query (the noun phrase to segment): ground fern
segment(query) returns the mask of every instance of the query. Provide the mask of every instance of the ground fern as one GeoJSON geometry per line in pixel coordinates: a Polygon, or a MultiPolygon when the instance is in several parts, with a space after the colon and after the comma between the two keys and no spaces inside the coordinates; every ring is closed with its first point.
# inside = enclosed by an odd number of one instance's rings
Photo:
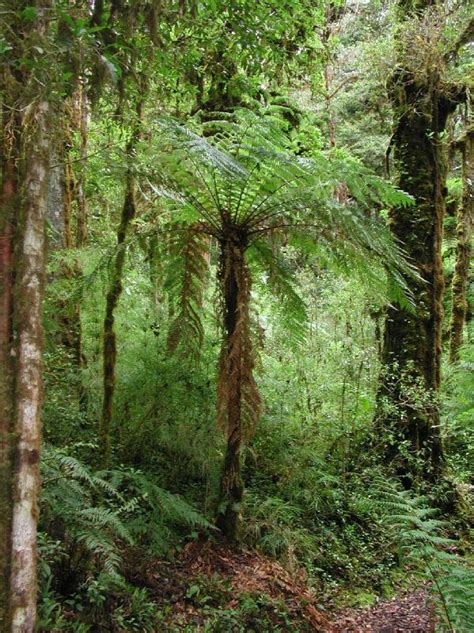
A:
{"type": "Polygon", "coordinates": [[[447,523],[437,518],[439,511],[429,506],[427,499],[408,490],[401,490],[395,483],[378,477],[371,483],[369,496],[361,501],[361,506],[374,514],[393,531],[393,540],[398,544],[400,560],[409,565],[416,575],[430,583],[435,598],[435,602],[440,619],[440,629],[455,632],[474,631],[474,614],[472,608],[474,601],[474,570],[467,560],[459,555],[457,542],[446,536],[447,523]]]}

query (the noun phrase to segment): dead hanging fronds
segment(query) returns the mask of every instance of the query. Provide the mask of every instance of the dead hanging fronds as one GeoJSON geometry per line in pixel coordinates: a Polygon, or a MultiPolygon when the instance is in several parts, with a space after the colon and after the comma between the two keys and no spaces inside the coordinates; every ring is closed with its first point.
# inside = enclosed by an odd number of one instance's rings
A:
{"type": "Polygon", "coordinates": [[[224,326],[224,335],[219,366],[217,393],[218,410],[217,419],[219,426],[225,430],[227,438],[238,434],[243,442],[252,436],[262,412],[262,401],[254,377],[255,357],[250,328],[250,275],[245,259],[245,246],[232,238],[222,243],[219,276],[222,289],[224,326]]]}
{"type": "Polygon", "coordinates": [[[170,245],[170,253],[173,264],[169,271],[166,285],[171,294],[172,305],[175,309],[175,314],[168,332],[168,348],[172,353],[179,349],[182,356],[189,356],[194,359],[198,358],[203,343],[204,333],[201,315],[209,272],[210,237],[200,229],[197,224],[179,233],[179,239],[173,241],[170,245]]]}

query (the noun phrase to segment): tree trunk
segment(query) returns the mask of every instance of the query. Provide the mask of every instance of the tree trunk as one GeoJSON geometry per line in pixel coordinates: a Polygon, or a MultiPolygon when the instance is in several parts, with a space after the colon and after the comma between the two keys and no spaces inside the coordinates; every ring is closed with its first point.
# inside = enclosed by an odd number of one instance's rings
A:
{"type": "Polygon", "coordinates": [[[42,326],[42,307],[46,258],[45,251],[45,225],[48,185],[48,175],[50,148],[50,108],[47,102],[40,100],[23,124],[22,137],[24,141],[25,171],[22,194],[23,202],[18,229],[14,319],[16,338],[15,369],[15,433],[16,437],[11,546],[10,604],[11,614],[11,630],[20,633],[32,633],[35,629],[37,582],[37,561],[36,534],[38,514],[38,499],[40,484],[40,459],[43,331],[42,326]]]}
{"type": "Polygon", "coordinates": [[[111,453],[111,430],[113,399],[115,390],[116,342],[116,336],[114,328],[115,317],[114,313],[123,289],[122,278],[126,252],[125,243],[129,225],[136,213],[134,176],[128,171],[125,196],[120,224],[117,235],[117,252],[113,263],[112,276],[106,299],[106,310],[104,322],[103,337],[103,403],[101,423],[99,431],[100,457],[102,464],[105,468],[109,464],[111,453]]]}
{"type": "MultiPolygon", "coordinates": [[[[2,187],[0,203],[0,534],[0,631],[7,630],[9,593],[11,530],[13,458],[12,452],[13,440],[13,408],[14,404],[13,387],[13,357],[11,353],[13,340],[12,321],[13,289],[13,244],[15,209],[17,202],[17,176],[15,166],[17,158],[17,132],[13,136],[11,146],[7,147],[8,134],[4,133],[2,176],[2,187]]],[[[8,113],[3,111],[3,127],[5,131],[9,120],[8,113]]]]}
{"type": "Polygon", "coordinates": [[[474,208],[474,130],[467,131],[461,143],[462,157],[462,176],[463,186],[462,201],[457,211],[457,223],[456,230],[457,236],[456,261],[452,285],[452,311],[450,327],[450,337],[449,360],[452,364],[458,360],[459,350],[463,341],[463,329],[468,308],[467,293],[471,253],[472,223],[474,208]]]}
{"type": "Polygon", "coordinates": [[[415,207],[395,208],[390,215],[390,227],[395,237],[403,243],[405,249],[415,265],[420,278],[408,280],[415,302],[413,314],[398,305],[389,306],[386,320],[383,355],[385,370],[379,393],[379,413],[392,436],[388,452],[389,457],[397,461],[398,470],[408,485],[417,477],[433,481],[440,475],[443,462],[439,421],[438,395],[440,379],[443,277],[441,250],[446,191],[447,155],[442,136],[449,116],[456,104],[444,98],[430,75],[423,83],[407,71],[401,70],[392,78],[391,99],[399,120],[393,139],[395,158],[400,175],[398,185],[415,198],[415,207]]]}
{"type": "MultiPolygon", "coordinates": [[[[398,187],[414,196],[415,206],[393,209],[390,214],[390,227],[395,237],[402,243],[418,272],[420,279],[407,279],[414,301],[414,309],[411,313],[398,304],[388,307],[385,328],[383,354],[384,369],[378,395],[378,415],[386,431],[388,459],[395,460],[398,472],[409,487],[415,480],[436,481],[441,474],[443,465],[438,398],[440,385],[441,344],[444,282],[441,255],[446,192],[447,152],[444,136],[449,116],[458,104],[441,79],[438,67],[432,63],[416,64],[416,54],[423,60],[423,41],[417,49],[401,28],[398,66],[389,83],[389,95],[398,125],[391,141],[399,174],[398,187]]],[[[410,17],[419,16],[421,29],[423,12],[431,3],[427,0],[399,0],[399,11],[403,20],[408,12],[410,17]]]]}
{"type": "Polygon", "coordinates": [[[229,239],[221,243],[221,279],[224,304],[224,342],[221,356],[218,391],[218,419],[225,428],[227,437],[227,445],[221,477],[219,503],[216,524],[228,540],[235,541],[238,537],[239,520],[244,489],[241,473],[240,457],[242,442],[242,389],[245,329],[249,325],[245,322],[248,311],[249,292],[247,271],[245,261],[245,245],[237,239],[229,239]]]}
{"type": "Polygon", "coordinates": [[[80,133],[80,142],[79,155],[81,163],[75,179],[75,184],[74,191],[77,204],[76,248],[83,248],[87,238],[87,203],[84,190],[84,175],[87,157],[88,129],[88,104],[86,91],[84,80],[80,80],[74,97],[73,109],[75,110],[75,124],[78,128],[80,133]]]}
{"type": "Polygon", "coordinates": [[[126,153],[129,164],[127,168],[125,194],[120,223],[117,234],[117,251],[113,264],[109,288],[106,299],[106,308],[103,332],[103,400],[102,413],[99,431],[99,451],[101,463],[105,467],[109,465],[111,454],[111,428],[116,377],[115,372],[117,351],[116,346],[116,336],[114,328],[115,318],[115,310],[122,292],[122,278],[126,252],[125,242],[130,224],[136,214],[135,185],[135,178],[131,164],[133,160],[140,133],[143,101],[141,100],[137,103],[135,127],[127,144],[126,153]]]}
{"type": "MultiPolygon", "coordinates": [[[[69,196],[71,204],[76,201],[76,224],[75,247],[79,249],[84,247],[87,239],[87,203],[84,188],[86,163],[87,159],[88,125],[88,105],[84,79],[80,78],[77,83],[76,89],[72,97],[71,112],[72,126],[79,130],[80,140],[79,152],[80,164],[78,170],[74,170],[68,152],[68,160],[66,164],[66,172],[69,179],[69,196]]],[[[71,317],[72,347],[76,366],[78,370],[78,390],[81,409],[85,411],[87,407],[87,391],[82,380],[81,370],[86,364],[86,359],[83,347],[81,315],[81,305],[82,291],[71,308],[72,312],[71,317]]],[[[81,283],[83,272],[79,257],[76,257],[71,274],[77,284],[81,283]]]]}

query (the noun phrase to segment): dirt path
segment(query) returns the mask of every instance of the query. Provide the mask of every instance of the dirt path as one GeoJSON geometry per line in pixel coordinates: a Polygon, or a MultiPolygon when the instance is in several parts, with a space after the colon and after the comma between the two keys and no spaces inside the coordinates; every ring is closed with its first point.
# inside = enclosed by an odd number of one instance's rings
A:
{"type": "MultiPolygon", "coordinates": [[[[135,557],[131,560],[129,580],[149,589],[159,605],[169,610],[169,616],[161,631],[181,631],[185,625],[196,631],[214,630],[206,627],[210,616],[209,609],[212,605],[223,613],[227,611],[237,613],[242,596],[265,596],[284,605],[292,623],[290,628],[277,612],[272,612],[271,621],[276,627],[267,630],[326,633],[433,633],[435,629],[435,619],[427,587],[401,593],[389,600],[381,600],[374,606],[367,608],[348,608],[337,611],[321,610],[315,591],[308,588],[304,576],[291,574],[276,562],[255,551],[231,547],[224,543],[215,543],[197,540],[185,547],[173,563],[152,559],[145,561],[137,567],[135,557]],[[201,595],[206,596],[206,604],[199,600],[201,595]],[[190,594],[190,586],[199,588],[190,594]]],[[[248,630],[254,630],[255,615],[250,625],[248,630]]],[[[262,632],[266,628],[256,628],[262,632]]]]}
{"type": "Polygon", "coordinates": [[[364,609],[345,609],[340,611],[334,622],[334,633],[432,633],[435,629],[435,621],[433,609],[429,602],[429,596],[426,589],[420,589],[416,591],[401,594],[389,600],[382,600],[372,607],[364,609]]]}

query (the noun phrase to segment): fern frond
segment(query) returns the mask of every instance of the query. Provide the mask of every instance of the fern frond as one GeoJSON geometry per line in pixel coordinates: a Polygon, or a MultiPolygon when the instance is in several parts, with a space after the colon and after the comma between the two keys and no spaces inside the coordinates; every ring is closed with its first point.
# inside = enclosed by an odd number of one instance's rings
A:
{"type": "Polygon", "coordinates": [[[179,236],[179,240],[175,240],[170,254],[165,288],[169,291],[175,315],[168,332],[168,348],[173,353],[179,346],[184,354],[189,353],[196,361],[202,346],[204,332],[201,317],[205,289],[209,274],[209,255],[210,243],[209,236],[199,230],[197,225],[182,232],[179,236]]]}
{"type": "Polygon", "coordinates": [[[304,342],[307,331],[308,318],[306,305],[303,299],[297,291],[297,281],[293,272],[282,254],[274,249],[270,240],[262,240],[255,243],[249,250],[248,258],[250,266],[254,272],[253,277],[258,286],[270,299],[275,300],[275,310],[283,327],[289,338],[296,344],[300,344],[304,342]]]}
{"type": "Polygon", "coordinates": [[[102,507],[88,507],[77,512],[77,517],[80,521],[88,524],[94,528],[107,529],[129,543],[134,542],[130,534],[120,518],[118,517],[117,513],[109,509],[102,507]]]}

